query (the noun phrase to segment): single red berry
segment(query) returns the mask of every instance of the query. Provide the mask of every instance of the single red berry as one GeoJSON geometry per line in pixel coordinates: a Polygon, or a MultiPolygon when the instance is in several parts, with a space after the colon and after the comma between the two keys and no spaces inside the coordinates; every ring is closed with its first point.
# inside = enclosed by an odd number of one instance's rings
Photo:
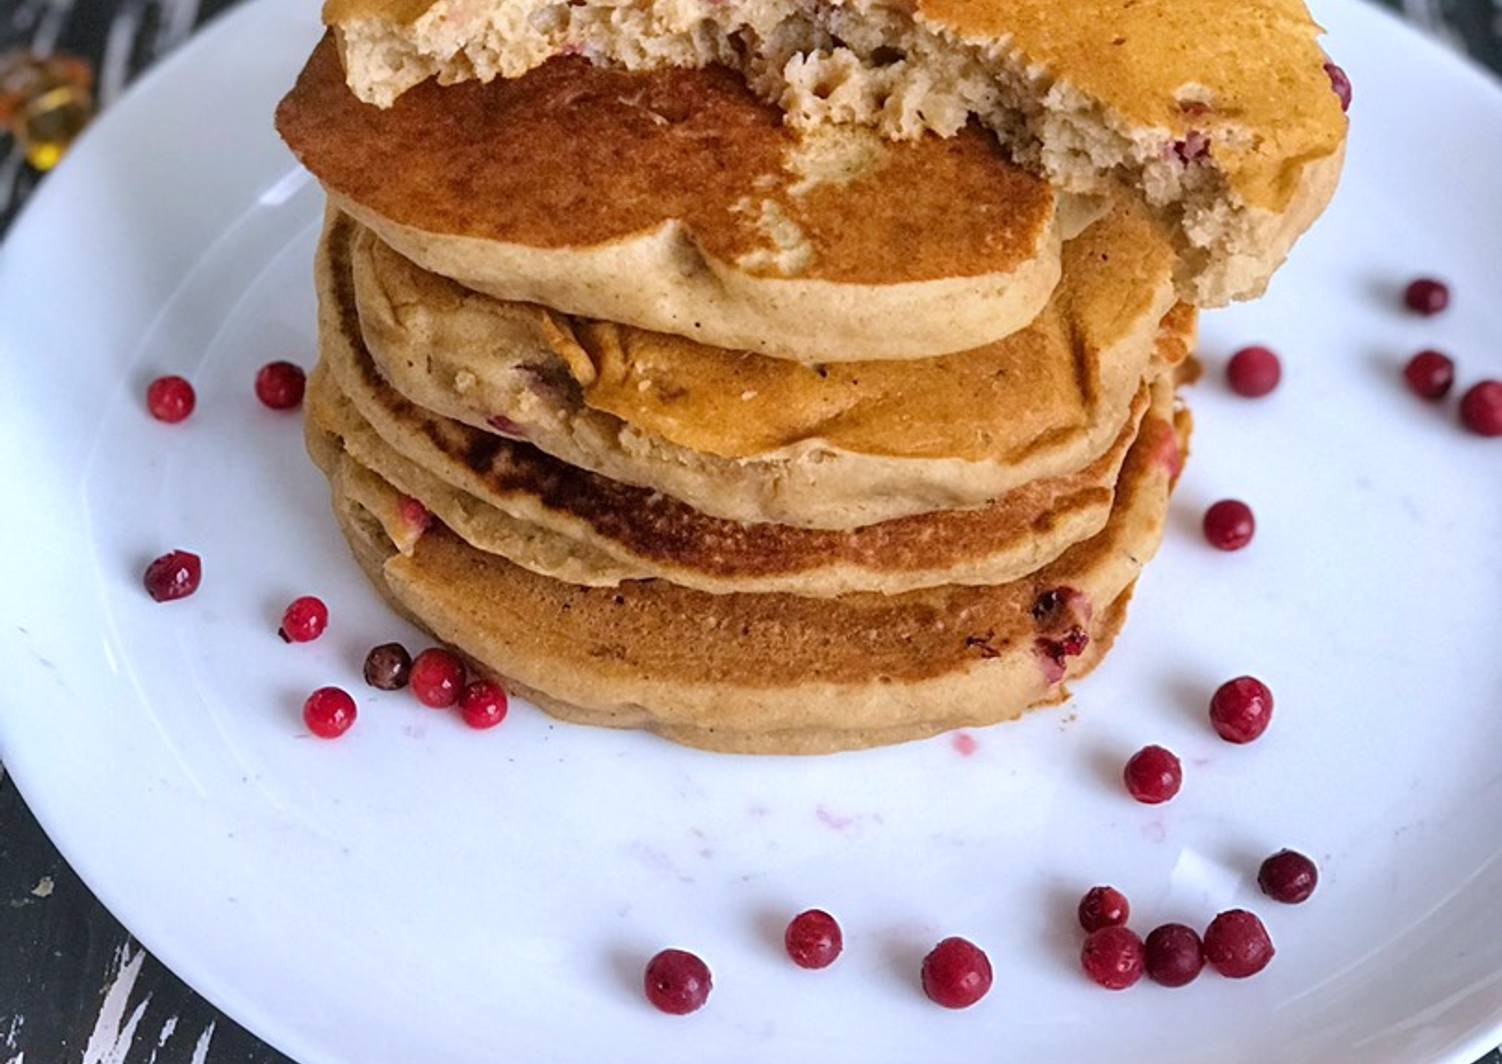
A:
{"type": "Polygon", "coordinates": [[[1404,302],[1410,310],[1425,316],[1431,316],[1439,313],[1447,308],[1450,298],[1450,292],[1448,286],[1442,282],[1431,278],[1421,278],[1412,281],[1405,289],[1404,302]]]}
{"type": "Polygon", "coordinates": [[[368,654],[363,666],[363,675],[367,684],[381,690],[395,690],[406,686],[409,681],[412,660],[407,650],[400,643],[389,643],[375,646],[368,654]]]}
{"type": "Polygon", "coordinates": [[[1281,365],[1277,355],[1265,346],[1249,346],[1237,351],[1227,363],[1227,378],[1232,390],[1243,397],[1255,398],[1265,396],[1276,388],[1281,378],[1281,365]]]}
{"type": "Polygon", "coordinates": [[[1144,970],[1145,959],[1143,942],[1135,933],[1123,926],[1111,926],[1094,931],[1085,939],[1081,954],[1082,968],[1091,979],[1107,989],[1120,990],[1128,988],[1139,980],[1144,970]]]}
{"type": "Polygon", "coordinates": [[[1273,711],[1273,696],[1268,687],[1255,677],[1243,676],[1227,681],[1218,688],[1212,697],[1209,710],[1210,720],[1219,736],[1229,742],[1240,744],[1248,743],[1260,737],[1269,725],[1273,711]]]}
{"type": "Polygon", "coordinates": [[[1410,389],[1420,397],[1433,400],[1444,397],[1451,389],[1454,379],[1454,361],[1439,351],[1425,350],[1414,355],[1404,368],[1404,375],[1410,389]]]}
{"type": "Polygon", "coordinates": [[[1348,76],[1342,68],[1333,62],[1326,62],[1323,67],[1330,81],[1332,89],[1338,97],[1343,112],[1348,112],[1352,99],[1352,86],[1348,76]]]}
{"type": "Polygon", "coordinates": [[[421,501],[413,497],[404,495],[400,499],[399,508],[403,520],[410,526],[416,529],[425,531],[431,525],[432,514],[421,501]]]}
{"type": "Polygon", "coordinates": [[[655,955],[647,964],[644,976],[644,988],[647,999],[659,1010],[674,1015],[683,1015],[694,1012],[705,1004],[712,988],[712,977],[707,965],[694,954],[678,949],[666,949],[655,955]]]}
{"type": "Polygon", "coordinates": [[[420,653],[412,663],[409,682],[414,693],[420,702],[430,707],[441,708],[455,705],[460,699],[465,679],[465,668],[461,660],[450,651],[439,648],[430,648],[420,653]]]}
{"type": "Polygon", "coordinates": [[[330,686],[317,689],[304,701],[303,718],[307,727],[315,736],[326,739],[338,738],[354,724],[357,714],[356,704],[351,696],[340,688],[330,686]]]}
{"type": "Polygon", "coordinates": [[[316,596],[303,596],[294,600],[285,610],[278,634],[286,642],[309,642],[318,638],[327,627],[329,616],[328,607],[316,596]]]}
{"type": "Polygon", "coordinates": [[[507,715],[508,703],[506,692],[496,684],[483,680],[470,683],[464,688],[460,700],[460,708],[463,718],[468,725],[476,729],[487,729],[501,723],[507,715]]]}
{"type": "Polygon", "coordinates": [[[1179,759],[1172,753],[1161,746],[1149,745],[1134,754],[1125,765],[1123,776],[1128,791],[1138,801],[1147,804],[1159,804],[1173,798],[1179,791],[1182,780],[1182,771],[1179,759]]]}
{"type": "Polygon", "coordinates": [[[1146,973],[1154,981],[1166,987],[1180,987],[1192,982],[1199,974],[1204,965],[1203,944],[1197,932],[1183,924],[1170,923],[1160,926],[1149,933],[1144,943],[1146,973]]]}
{"type": "Polygon", "coordinates": [[[993,975],[989,960],[984,952],[972,943],[961,937],[949,937],[937,944],[922,962],[921,978],[923,989],[930,999],[943,1007],[957,1009],[969,1007],[984,997],[992,985],[993,975]]]}
{"type": "Polygon", "coordinates": [[[844,948],[841,928],[833,916],[823,910],[813,909],[798,914],[787,926],[784,938],[785,947],[789,956],[798,966],[808,969],[820,969],[830,966],[839,956],[844,948]]]}
{"type": "Polygon", "coordinates": [[[303,399],[306,381],[303,370],[290,362],[276,361],[263,366],[258,373],[255,380],[256,393],[261,402],[271,409],[286,410],[299,406],[303,399]]]}
{"type": "Polygon", "coordinates": [[[1460,402],[1460,414],[1462,422],[1471,432],[1488,437],[1502,436],[1502,381],[1486,380],[1475,385],[1466,392],[1460,402]]]}
{"type": "Polygon", "coordinates": [[[163,376],[152,381],[147,390],[147,408],[152,417],[165,423],[179,423],[191,415],[196,405],[195,391],[189,381],[179,376],[163,376]]]}
{"type": "Polygon", "coordinates": [[[1275,953],[1275,948],[1263,924],[1257,916],[1245,910],[1236,909],[1220,913],[1209,925],[1203,938],[1205,960],[1222,975],[1231,978],[1245,978],[1260,972],[1270,961],[1275,953]]]}
{"type": "Polygon", "coordinates": [[[159,603],[188,597],[197,590],[201,579],[201,560],[199,556],[188,551],[174,550],[152,561],[145,571],[143,579],[144,586],[152,598],[159,603]]]}
{"type": "Polygon", "coordinates": [[[1110,886],[1096,886],[1087,891],[1080,902],[1077,911],[1079,921],[1085,932],[1093,932],[1106,927],[1122,925],[1127,922],[1130,912],[1129,900],[1122,893],[1110,886]]]}
{"type": "Polygon", "coordinates": [[[1206,511],[1203,521],[1204,534],[1211,545],[1223,551],[1234,551],[1245,547],[1252,539],[1255,532],[1255,520],[1251,509],[1242,501],[1231,499],[1216,502],[1206,511]]]}
{"type": "Polygon", "coordinates": [[[1289,904],[1301,903],[1311,896],[1318,884],[1318,870],[1313,861],[1305,855],[1285,848],[1266,859],[1259,868],[1258,882],[1262,892],[1277,901],[1289,904]]]}

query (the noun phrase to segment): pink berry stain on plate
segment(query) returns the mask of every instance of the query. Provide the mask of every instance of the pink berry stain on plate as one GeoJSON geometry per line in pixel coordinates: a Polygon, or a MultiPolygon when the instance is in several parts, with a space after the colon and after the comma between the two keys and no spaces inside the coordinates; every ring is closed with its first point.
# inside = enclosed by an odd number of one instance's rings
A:
{"type": "Polygon", "coordinates": [[[822,824],[831,830],[840,833],[845,833],[857,824],[857,818],[853,816],[847,816],[835,813],[823,804],[816,806],[815,815],[822,824]]]}
{"type": "Polygon", "coordinates": [[[979,743],[969,732],[958,732],[951,737],[951,746],[960,756],[968,758],[974,754],[979,747],[979,743]]]}

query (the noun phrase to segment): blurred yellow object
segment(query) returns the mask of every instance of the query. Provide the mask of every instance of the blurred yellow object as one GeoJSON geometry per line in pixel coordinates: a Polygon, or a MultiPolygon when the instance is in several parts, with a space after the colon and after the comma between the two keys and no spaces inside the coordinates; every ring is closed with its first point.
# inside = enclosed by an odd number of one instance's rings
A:
{"type": "Polygon", "coordinates": [[[92,94],[93,73],[86,61],[66,56],[40,56],[23,52],[13,52],[0,56],[0,125],[12,135],[21,147],[29,164],[40,171],[51,170],[93,117],[94,108],[92,94]]]}

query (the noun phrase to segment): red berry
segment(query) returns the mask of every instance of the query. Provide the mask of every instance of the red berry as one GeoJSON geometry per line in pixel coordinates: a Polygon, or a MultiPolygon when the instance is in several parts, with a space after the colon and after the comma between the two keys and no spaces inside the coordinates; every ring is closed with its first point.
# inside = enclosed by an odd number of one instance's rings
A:
{"type": "Polygon", "coordinates": [[[808,969],[822,969],[833,963],[842,952],[843,941],[841,928],[833,916],[823,910],[813,909],[801,913],[790,922],[784,936],[785,947],[789,956],[798,966],[808,969]]]}
{"type": "Polygon", "coordinates": [[[1245,978],[1260,972],[1274,956],[1275,949],[1260,919],[1249,911],[1237,909],[1223,912],[1212,921],[1204,934],[1204,954],[1208,963],[1222,975],[1231,978],[1245,978]]]}
{"type": "Polygon", "coordinates": [[[430,707],[441,708],[455,705],[460,699],[465,679],[465,668],[461,660],[451,652],[440,648],[429,648],[418,655],[411,665],[409,684],[419,701],[430,707]]]}
{"type": "Polygon", "coordinates": [[[1093,932],[1107,927],[1125,924],[1129,918],[1130,908],[1128,900],[1121,892],[1110,886],[1096,886],[1087,891],[1080,902],[1077,910],[1079,922],[1086,932],[1093,932]]]}
{"type": "Polygon", "coordinates": [[[1460,401],[1460,414],[1462,422],[1470,431],[1479,435],[1490,437],[1502,436],[1502,381],[1486,380],[1475,385],[1466,392],[1460,401]]]}
{"type": "Polygon", "coordinates": [[[196,398],[192,385],[185,379],[179,376],[163,376],[152,381],[147,390],[147,408],[152,417],[165,423],[178,423],[189,417],[195,408],[196,398]]]}
{"type": "Polygon", "coordinates": [[[498,685],[488,681],[475,681],[465,686],[460,699],[460,711],[466,723],[476,729],[486,729],[501,723],[507,715],[508,703],[506,692],[498,685]]]}
{"type": "Polygon", "coordinates": [[[1253,398],[1267,395],[1277,387],[1281,377],[1281,366],[1277,355],[1265,346],[1249,346],[1236,352],[1227,364],[1227,377],[1232,390],[1241,396],[1253,398]]]}
{"type": "Polygon", "coordinates": [[[356,704],[350,695],[339,688],[330,686],[317,689],[304,701],[303,718],[306,725],[315,736],[327,739],[337,738],[346,732],[354,724],[357,714],[356,704]]]}
{"type": "Polygon", "coordinates": [[[367,684],[381,690],[395,690],[406,686],[409,681],[412,660],[405,647],[398,643],[389,643],[375,646],[368,654],[363,666],[363,675],[367,684]]]}
{"type": "Polygon", "coordinates": [[[971,942],[959,937],[949,937],[937,944],[922,962],[921,978],[924,991],[931,1000],[943,1007],[957,1009],[969,1007],[984,997],[991,987],[993,978],[990,962],[985,953],[971,942]]]}
{"type": "Polygon", "coordinates": [[[303,399],[305,388],[305,375],[302,369],[290,362],[276,361],[263,366],[258,373],[255,380],[256,393],[261,402],[271,409],[286,410],[299,406],[303,399]]]}
{"type": "Polygon", "coordinates": [[[1199,935],[1191,928],[1183,924],[1169,923],[1156,928],[1147,936],[1144,947],[1146,972],[1151,979],[1163,986],[1176,987],[1187,985],[1197,977],[1204,965],[1203,945],[1199,935]]]}
{"type": "Polygon", "coordinates": [[[1404,294],[1404,302],[1410,310],[1428,317],[1445,310],[1449,303],[1450,295],[1448,287],[1442,282],[1429,278],[1421,278],[1413,281],[1406,287],[1404,294]]]}
{"type": "Polygon", "coordinates": [[[318,638],[326,629],[329,617],[328,607],[318,598],[313,596],[304,596],[296,599],[285,609],[278,635],[286,642],[309,642],[318,638]]]}
{"type": "Polygon", "coordinates": [[[164,602],[184,598],[194,593],[198,588],[201,578],[201,560],[199,556],[188,551],[176,550],[155,559],[145,570],[143,580],[145,588],[155,601],[164,602]]]}
{"type": "Polygon", "coordinates": [[[399,509],[403,520],[410,526],[416,529],[425,531],[432,523],[432,514],[421,501],[413,497],[404,495],[400,498],[399,509]]]}
{"type": "Polygon", "coordinates": [[[711,973],[703,961],[692,953],[676,949],[666,949],[655,955],[647,964],[644,976],[644,988],[647,999],[659,1010],[674,1015],[684,1015],[695,1011],[704,1005],[712,988],[711,973]]]}
{"type": "Polygon", "coordinates": [[[1252,540],[1255,530],[1255,521],[1251,509],[1240,500],[1228,499],[1215,503],[1206,511],[1203,521],[1204,534],[1211,545],[1223,551],[1234,551],[1243,548],[1252,540]]]}
{"type": "Polygon", "coordinates": [[[1323,67],[1330,81],[1332,89],[1338,97],[1343,112],[1348,112],[1352,99],[1352,86],[1348,76],[1342,68],[1333,62],[1326,62],[1323,67]]]}
{"type": "Polygon", "coordinates": [[[1210,719],[1219,736],[1229,742],[1240,744],[1251,742],[1261,736],[1269,725],[1273,711],[1273,695],[1264,683],[1250,676],[1243,676],[1223,683],[1212,696],[1209,712],[1210,719]]]}
{"type": "Polygon", "coordinates": [[[1313,894],[1318,882],[1318,870],[1313,861],[1301,853],[1284,848],[1266,859],[1259,868],[1258,882],[1262,892],[1277,901],[1289,904],[1301,903],[1313,894]]]}
{"type": "Polygon", "coordinates": [[[1454,361],[1439,351],[1425,350],[1413,356],[1404,368],[1404,375],[1409,387],[1416,395],[1426,399],[1439,399],[1446,395],[1452,387],[1454,378],[1454,361]]]}
{"type": "Polygon", "coordinates": [[[1085,940],[1081,954],[1081,962],[1085,972],[1095,982],[1108,989],[1119,990],[1128,988],[1139,980],[1144,970],[1144,947],[1142,941],[1134,932],[1123,926],[1110,926],[1092,932],[1085,940]]]}
{"type": "Polygon", "coordinates": [[[1149,745],[1138,752],[1126,763],[1123,774],[1127,790],[1138,801],[1147,804],[1158,804],[1173,798],[1179,791],[1182,780],[1182,771],[1179,759],[1172,753],[1161,746],[1149,745]]]}

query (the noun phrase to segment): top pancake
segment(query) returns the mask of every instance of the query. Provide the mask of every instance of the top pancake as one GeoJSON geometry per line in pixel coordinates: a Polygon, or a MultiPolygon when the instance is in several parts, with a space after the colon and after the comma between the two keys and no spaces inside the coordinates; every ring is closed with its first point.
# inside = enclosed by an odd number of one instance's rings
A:
{"type": "Polygon", "coordinates": [[[755,99],[738,76],[722,68],[632,74],[592,67],[582,59],[559,58],[516,80],[446,87],[422,85],[385,111],[362,104],[347,90],[334,46],[321,43],[278,112],[278,129],[339,204],[413,261],[480,291],[698,339],[702,342],[807,361],[921,357],[966,349],[1008,334],[1033,319],[1057,282],[1061,222],[1051,187],[1007,162],[990,134],[971,128],[954,137],[893,146],[864,131],[834,130],[803,134],[782,125],[780,111],[755,99]]]}
{"type": "Polygon", "coordinates": [[[740,70],[763,98],[778,103],[794,126],[862,125],[897,139],[953,134],[974,118],[998,133],[1015,159],[1063,188],[1081,192],[1121,181],[1138,189],[1176,231],[1182,252],[1181,296],[1202,306],[1255,295],[1329,199],[1338,178],[1348,126],[1324,68],[1317,27],[1302,0],[878,0],[679,0],[573,0],[567,6],[541,0],[328,0],[324,19],[336,29],[355,93],[384,106],[412,85],[435,75],[444,82],[518,76],[562,52],[634,70],[724,64],[740,70]]]}

